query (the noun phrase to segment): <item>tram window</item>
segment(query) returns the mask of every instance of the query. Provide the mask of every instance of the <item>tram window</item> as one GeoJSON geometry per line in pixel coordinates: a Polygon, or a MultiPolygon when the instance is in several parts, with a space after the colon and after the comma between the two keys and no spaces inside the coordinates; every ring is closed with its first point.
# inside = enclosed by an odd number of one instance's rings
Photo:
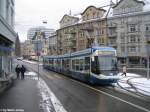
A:
{"type": "Polygon", "coordinates": [[[75,60],[72,60],[72,69],[75,70],[75,60]]]}
{"type": "Polygon", "coordinates": [[[60,69],[61,65],[61,60],[59,58],[57,61],[57,65],[60,69]]]}
{"type": "Polygon", "coordinates": [[[79,71],[79,65],[76,65],[76,70],[79,71]]]}
{"type": "Polygon", "coordinates": [[[62,67],[65,68],[65,65],[64,67],[65,63],[63,58],[62,61],[62,67]]]}
{"type": "Polygon", "coordinates": [[[57,67],[57,59],[52,60],[54,61],[54,67],[57,67]]]}
{"type": "Polygon", "coordinates": [[[68,70],[69,66],[69,59],[67,59],[66,62],[66,67],[68,70]]]}
{"type": "Polygon", "coordinates": [[[75,62],[75,67],[78,72],[79,70],[79,59],[76,59],[75,62]]]}
{"type": "Polygon", "coordinates": [[[80,69],[79,67],[80,71],[84,70],[84,60],[82,59],[80,59],[79,64],[80,69]]]}
{"type": "Polygon", "coordinates": [[[89,70],[90,68],[90,57],[85,57],[85,70],[89,70]]]}

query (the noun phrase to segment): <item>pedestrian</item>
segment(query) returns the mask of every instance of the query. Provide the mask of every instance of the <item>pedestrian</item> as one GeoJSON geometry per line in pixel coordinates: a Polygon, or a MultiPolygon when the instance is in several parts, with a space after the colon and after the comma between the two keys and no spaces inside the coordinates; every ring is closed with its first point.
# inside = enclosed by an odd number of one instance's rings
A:
{"type": "Polygon", "coordinates": [[[21,70],[21,79],[24,79],[24,73],[26,72],[26,68],[22,65],[20,72],[21,70]]]}
{"type": "Polygon", "coordinates": [[[17,75],[17,79],[19,79],[20,69],[19,65],[17,65],[15,69],[16,75],[17,75]]]}
{"type": "Polygon", "coordinates": [[[122,75],[126,76],[127,70],[126,66],[123,66],[123,71],[122,75]]]}

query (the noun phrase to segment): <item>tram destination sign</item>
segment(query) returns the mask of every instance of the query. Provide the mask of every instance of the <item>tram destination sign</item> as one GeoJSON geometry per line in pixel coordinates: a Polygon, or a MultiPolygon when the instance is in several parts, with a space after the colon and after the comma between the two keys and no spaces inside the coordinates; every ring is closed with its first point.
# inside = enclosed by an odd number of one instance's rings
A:
{"type": "Polygon", "coordinates": [[[114,56],[115,56],[115,51],[98,51],[98,55],[101,56],[108,55],[111,56],[109,55],[114,56]]]}

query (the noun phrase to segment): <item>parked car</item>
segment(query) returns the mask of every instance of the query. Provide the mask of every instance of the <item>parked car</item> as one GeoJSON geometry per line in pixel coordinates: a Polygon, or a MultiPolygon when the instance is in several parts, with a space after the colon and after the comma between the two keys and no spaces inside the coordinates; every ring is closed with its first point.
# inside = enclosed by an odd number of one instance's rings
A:
{"type": "Polygon", "coordinates": [[[23,57],[18,57],[17,60],[23,60],[23,57]]]}

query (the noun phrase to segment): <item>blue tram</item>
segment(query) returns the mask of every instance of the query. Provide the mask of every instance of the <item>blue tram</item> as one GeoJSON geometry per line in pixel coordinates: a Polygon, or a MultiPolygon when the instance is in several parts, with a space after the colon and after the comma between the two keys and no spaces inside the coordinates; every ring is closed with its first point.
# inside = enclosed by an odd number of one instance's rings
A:
{"type": "Polygon", "coordinates": [[[117,75],[118,74],[117,63],[116,51],[114,48],[108,47],[98,47],[96,46],[94,47],[72,53],[62,55],[52,56],[44,56],[43,59],[43,66],[46,70],[47,69],[60,73],[70,76],[79,80],[93,84],[107,85],[112,83],[116,83],[119,78],[117,75]]]}

